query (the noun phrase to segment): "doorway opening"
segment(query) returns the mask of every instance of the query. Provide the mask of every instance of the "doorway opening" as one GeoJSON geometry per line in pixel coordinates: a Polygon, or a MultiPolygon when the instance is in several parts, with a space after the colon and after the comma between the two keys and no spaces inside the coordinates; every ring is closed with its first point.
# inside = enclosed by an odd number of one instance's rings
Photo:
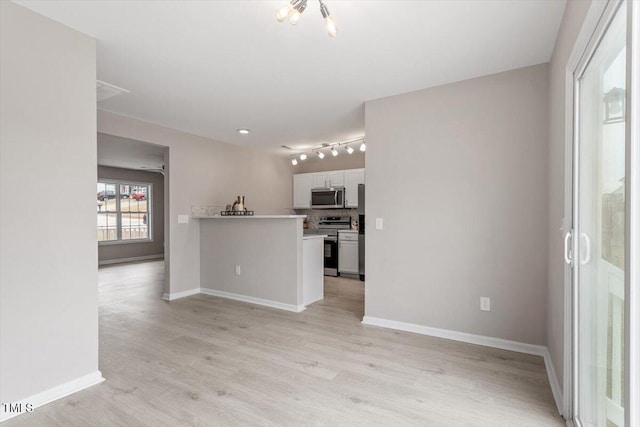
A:
{"type": "MultiPolygon", "coordinates": [[[[99,259],[99,266],[104,266],[136,262],[167,261],[168,235],[168,161],[168,148],[157,145],[106,134],[98,133],[97,140],[98,163],[97,168],[97,235],[99,259]]],[[[164,273],[163,290],[167,288],[168,275],[164,273]]]]}

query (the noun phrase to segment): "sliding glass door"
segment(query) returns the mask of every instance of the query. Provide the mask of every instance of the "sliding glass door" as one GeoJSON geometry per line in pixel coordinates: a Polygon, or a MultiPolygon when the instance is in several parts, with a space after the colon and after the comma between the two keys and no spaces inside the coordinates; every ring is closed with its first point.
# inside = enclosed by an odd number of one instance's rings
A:
{"type": "Polygon", "coordinates": [[[627,14],[627,2],[620,2],[610,12],[596,42],[583,60],[575,79],[576,100],[575,111],[576,116],[574,156],[574,231],[573,235],[574,259],[574,414],[577,425],[586,427],[591,426],[620,427],[625,425],[625,267],[626,233],[625,228],[626,206],[625,194],[626,174],[627,14]]]}

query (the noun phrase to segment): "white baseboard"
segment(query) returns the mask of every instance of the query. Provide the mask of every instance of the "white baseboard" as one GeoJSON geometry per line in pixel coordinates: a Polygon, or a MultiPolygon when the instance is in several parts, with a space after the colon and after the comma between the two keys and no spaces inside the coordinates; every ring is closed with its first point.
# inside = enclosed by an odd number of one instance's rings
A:
{"type": "Polygon", "coordinates": [[[115,264],[132,262],[149,260],[162,259],[164,258],[164,254],[158,254],[154,255],[151,255],[135,257],[123,258],[104,260],[99,261],[99,265],[108,265],[115,264]]]}
{"type": "Polygon", "coordinates": [[[431,327],[368,316],[364,316],[362,323],[367,325],[371,325],[411,332],[458,341],[502,349],[540,356],[544,356],[546,350],[545,346],[529,344],[520,342],[485,336],[431,327]]]}
{"type": "Polygon", "coordinates": [[[264,299],[238,294],[222,291],[206,288],[196,288],[188,290],[174,293],[164,293],[161,299],[168,301],[172,301],[197,294],[202,294],[240,301],[275,308],[298,313],[306,309],[306,305],[296,305],[283,303],[271,300],[264,299]]]}
{"type": "Polygon", "coordinates": [[[222,291],[205,288],[200,288],[200,292],[207,295],[225,298],[245,302],[256,304],[298,313],[306,309],[306,305],[299,305],[287,304],[275,301],[253,297],[222,291]]]}
{"type": "Polygon", "coordinates": [[[183,291],[172,293],[164,293],[162,297],[163,300],[169,301],[173,301],[182,298],[190,296],[201,293],[201,289],[199,288],[193,288],[195,289],[191,289],[183,291]]]}
{"type": "Polygon", "coordinates": [[[547,373],[548,378],[552,392],[554,400],[556,404],[559,413],[563,416],[563,406],[564,400],[563,391],[559,384],[558,380],[552,360],[548,348],[545,347],[545,351],[543,357],[547,373]]]}
{"type": "Polygon", "coordinates": [[[31,396],[18,402],[10,402],[20,404],[21,412],[9,413],[5,411],[4,406],[0,408],[0,422],[4,421],[27,412],[26,405],[30,404],[33,409],[40,407],[46,404],[100,383],[104,380],[100,371],[96,371],[92,373],[70,381],[31,396]]]}
{"type": "Polygon", "coordinates": [[[534,355],[543,357],[553,397],[559,412],[562,416],[563,400],[563,394],[558,381],[548,348],[545,346],[523,343],[515,341],[437,328],[421,325],[390,320],[369,316],[364,316],[362,323],[368,325],[377,326],[431,336],[501,349],[534,355]]]}

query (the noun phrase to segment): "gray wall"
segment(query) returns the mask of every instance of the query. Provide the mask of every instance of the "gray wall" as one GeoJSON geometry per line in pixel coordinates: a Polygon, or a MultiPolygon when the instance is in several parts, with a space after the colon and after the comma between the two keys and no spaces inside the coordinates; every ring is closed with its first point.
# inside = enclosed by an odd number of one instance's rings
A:
{"type": "Polygon", "coordinates": [[[168,147],[169,156],[165,161],[167,172],[165,176],[165,214],[169,215],[168,232],[165,228],[165,261],[168,279],[165,292],[171,293],[200,288],[200,237],[198,221],[192,221],[188,224],[177,224],[178,215],[190,215],[192,205],[207,205],[224,206],[232,202],[237,195],[245,195],[247,206],[258,214],[279,214],[292,212],[292,177],[289,158],[269,154],[257,150],[235,146],[104,111],[98,110],[98,132],[168,147]],[[167,185],[169,197],[166,197],[167,185]]]}
{"type": "Polygon", "coordinates": [[[0,402],[15,402],[66,382],[93,375],[98,377],[98,338],[96,212],[96,92],[95,87],[96,71],[95,40],[11,2],[0,1],[0,12],[0,231],[0,402]]]}
{"type": "Polygon", "coordinates": [[[366,103],[367,171],[366,316],[375,317],[535,344],[545,344],[547,289],[547,211],[548,64],[534,66],[373,101],[366,103]],[[480,312],[479,305],[480,296],[492,297],[492,312],[480,312]],[[375,217],[384,218],[384,230],[374,229],[375,217]]]}
{"type": "Polygon", "coordinates": [[[547,343],[559,382],[562,387],[564,376],[563,354],[564,348],[564,288],[563,229],[565,177],[565,127],[571,125],[571,118],[565,118],[566,70],[567,62],[592,1],[579,1],[571,0],[567,3],[550,64],[550,94],[549,117],[550,125],[549,148],[549,178],[548,265],[548,296],[547,343]]]}
{"type": "Polygon", "coordinates": [[[343,147],[339,147],[339,155],[334,157],[325,150],[325,156],[323,160],[314,155],[309,155],[308,159],[304,161],[299,160],[297,165],[293,165],[289,162],[292,174],[318,172],[338,170],[354,169],[365,168],[365,162],[366,152],[359,152],[360,143],[352,145],[355,150],[351,155],[345,152],[343,147]]]}
{"type": "Polygon", "coordinates": [[[273,301],[296,306],[302,304],[302,219],[223,218],[225,219],[200,219],[201,287],[273,301]],[[241,266],[241,275],[235,275],[235,265],[241,266]]]}
{"type": "Polygon", "coordinates": [[[163,247],[164,241],[164,176],[158,173],[137,170],[100,166],[98,168],[98,178],[148,183],[152,183],[152,211],[153,241],[148,243],[102,244],[98,246],[99,261],[105,261],[159,255],[163,255],[164,251],[163,247]]]}

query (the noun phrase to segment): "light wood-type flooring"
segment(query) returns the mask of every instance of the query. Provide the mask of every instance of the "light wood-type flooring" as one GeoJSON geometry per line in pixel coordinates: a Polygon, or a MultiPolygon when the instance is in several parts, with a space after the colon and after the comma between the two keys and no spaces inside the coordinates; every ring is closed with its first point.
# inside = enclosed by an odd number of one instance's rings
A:
{"type": "Polygon", "coordinates": [[[162,301],[163,262],[151,262],[100,268],[100,369],[107,381],[3,423],[2,427],[27,426],[181,426],[272,425],[293,426],[312,425],[379,426],[564,426],[556,411],[542,359],[538,357],[370,326],[362,325],[364,289],[363,281],[326,277],[325,298],[299,314],[199,294],[171,302],[162,301]]]}

